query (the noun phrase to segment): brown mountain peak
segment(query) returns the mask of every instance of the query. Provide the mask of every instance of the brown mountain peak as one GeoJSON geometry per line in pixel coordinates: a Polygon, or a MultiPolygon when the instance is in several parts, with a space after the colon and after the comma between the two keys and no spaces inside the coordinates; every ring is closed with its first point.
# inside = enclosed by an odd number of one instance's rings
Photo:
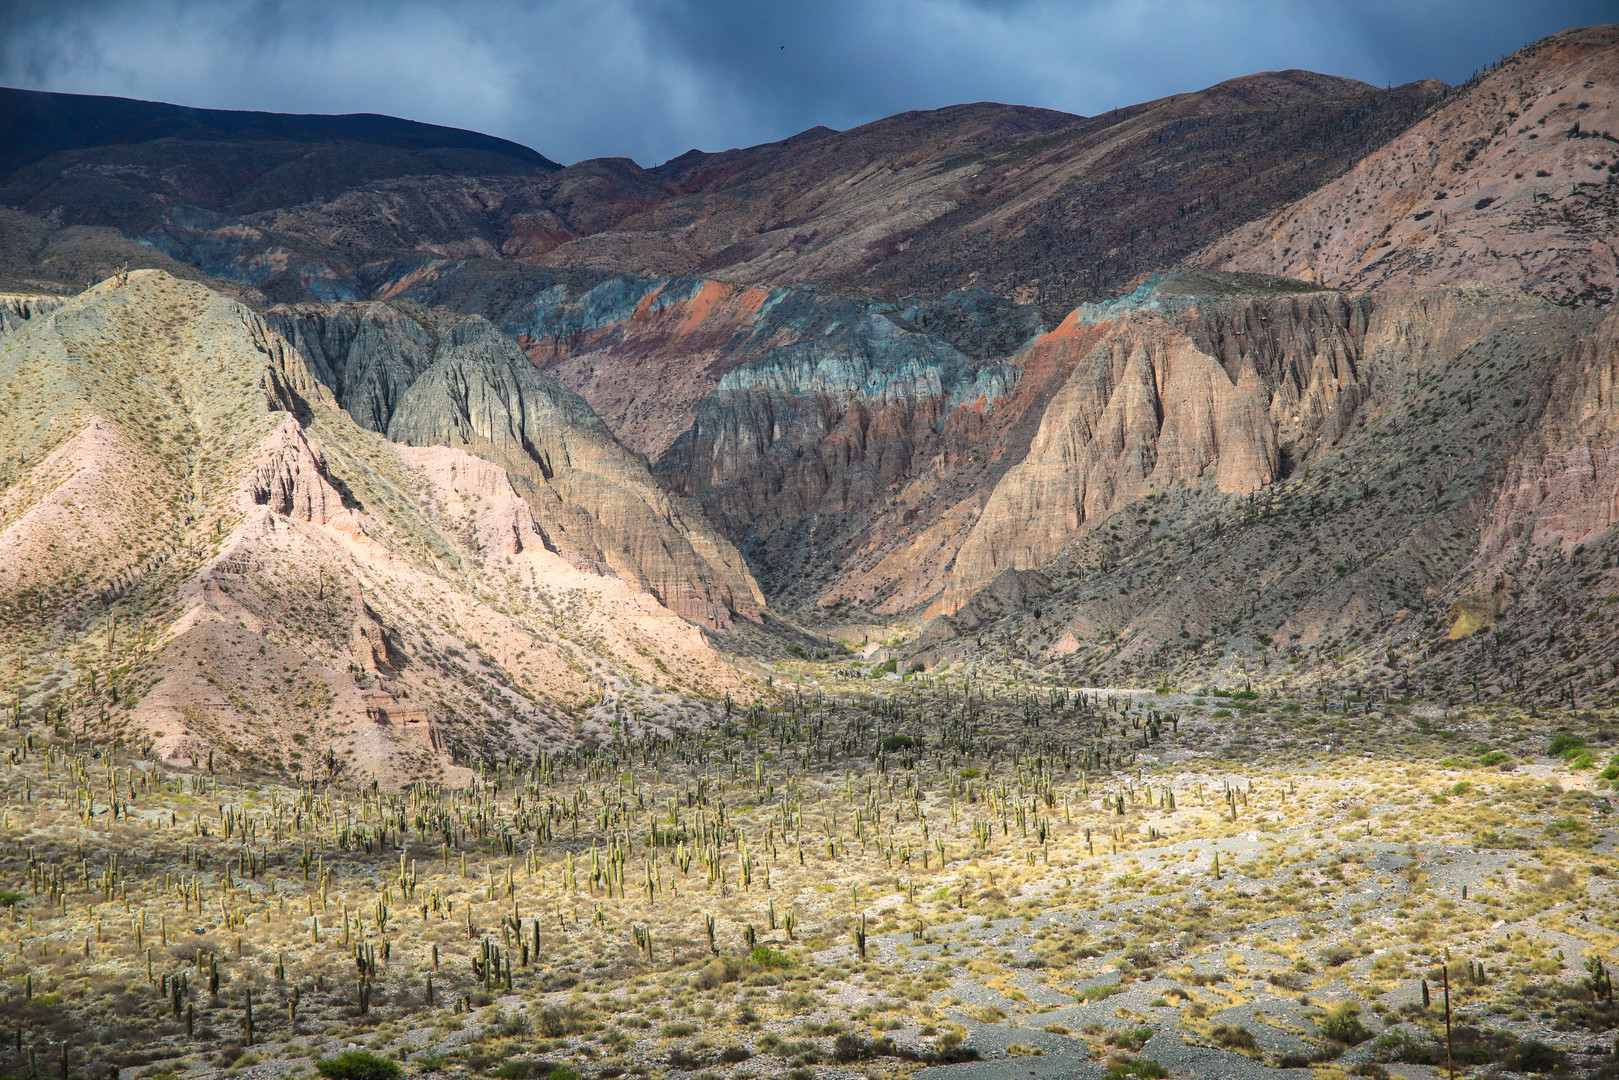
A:
{"type": "Polygon", "coordinates": [[[1438,108],[1328,184],[1228,234],[1192,260],[1201,266],[1275,273],[1350,288],[1413,288],[1478,280],[1521,286],[1564,303],[1610,302],[1619,278],[1613,253],[1619,221],[1619,25],[1569,30],[1531,44],[1451,93],[1438,108]]]}

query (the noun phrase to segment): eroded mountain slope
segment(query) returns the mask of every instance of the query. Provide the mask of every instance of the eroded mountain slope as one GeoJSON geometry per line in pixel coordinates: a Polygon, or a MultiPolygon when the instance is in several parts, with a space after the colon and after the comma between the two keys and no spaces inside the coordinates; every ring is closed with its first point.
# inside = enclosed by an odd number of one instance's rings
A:
{"type": "Polygon", "coordinates": [[[399,447],[355,424],[287,342],[252,311],[195,285],[145,270],[105,282],[0,336],[0,453],[7,464],[0,500],[0,645],[26,694],[62,710],[65,723],[143,743],[167,757],[220,753],[238,766],[288,772],[373,771],[388,781],[436,775],[477,754],[562,746],[613,723],[703,714],[706,701],[750,690],[697,629],[634,583],[595,568],[552,543],[505,469],[452,447],[399,447]]]}
{"type": "Polygon", "coordinates": [[[368,303],[274,309],[265,318],[291,341],[312,370],[362,426],[405,444],[457,446],[502,466],[527,501],[548,541],[572,558],[609,567],[688,618],[712,628],[731,627],[736,616],[760,622],[765,602],[739,554],[695,505],[665,490],[638,455],[624,448],[585,400],[536,368],[511,339],[483,318],[368,303]]]}
{"type": "MultiPolygon", "coordinates": [[[[1470,565],[1512,532],[1490,520],[1540,499],[1599,539],[1612,520],[1603,477],[1613,427],[1601,378],[1569,383],[1570,371],[1605,369],[1599,316],[1566,311],[1520,291],[1472,287],[1401,295],[1334,292],[1279,278],[1188,272],[1153,278],[1115,302],[1083,306],[1047,332],[1034,311],[975,293],[904,307],[828,290],[754,290],[697,279],[612,278],[579,288],[537,272],[493,271],[468,292],[465,270],[420,278],[417,299],[479,303],[521,340],[533,361],[571,383],[736,541],[773,599],[811,619],[951,616],[923,634],[920,655],[937,660],[988,650],[1099,675],[1233,667],[1329,679],[1348,641],[1368,665],[1397,641],[1421,642],[1404,658],[1441,655],[1458,606],[1501,610],[1530,587],[1480,579],[1470,565]],[[1432,413],[1436,379],[1461,397],[1456,413],[1432,413]],[[1300,662],[1277,667],[1277,648],[1300,662]]],[[[1512,540],[1515,582],[1556,545],[1512,540]]]]}
{"type": "Polygon", "coordinates": [[[617,276],[571,283],[545,271],[482,264],[425,271],[405,293],[412,301],[481,311],[522,344],[532,361],[580,393],[626,444],[649,455],[655,473],[702,504],[709,517],[743,553],[771,597],[812,609],[848,601],[908,606],[929,595],[908,584],[904,599],[882,595],[880,586],[844,584],[931,521],[896,500],[917,476],[930,476],[928,507],[969,499],[1006,458],[1001,448],[983,452],[1039,399],[1041,385],[1014,394],[1023,370],[1006,359],[1045,327],[1037,309],[969,289],[930,304],[895,305],[846,290],[806,287],[752,289],[700,278],[652,279],[617,276]],[[996,405],[1012,394],[1013,408],[996,405]]]}
{"type": "Polygon", "coordinates": [[[1510,57],[1339,178],[1220,240],[1194,261],[1211,268],[1281,274],[1338,287],[1408,289],[1478,280],[1525,289],[1565,304],[1610,303],[1619,284],[1619,25],[1568,31],[1536,43],[1510,57]]]}
{"type": "Polygon", "coordinates": [[[1619,587],[1618,417],[1612,391],[1619,374],[1619,323],[1612,314],[1560,308],[1523,293],[1477,286],[1393,296],[1323,292],[1281,301],[1208,301],[1175,314],[1137,313],[1106,329],[1045,413],[1028,455],[1000,483],[960,549],[940,611],[916,645],[930,662],[990,656],[1024,670],[1047,666],[1081,678],[1205,676],[1444,692],[1526,692],[1548,700],[1598,696],[1614,681],[1615,630],[1597,613],[1619,587]]]}

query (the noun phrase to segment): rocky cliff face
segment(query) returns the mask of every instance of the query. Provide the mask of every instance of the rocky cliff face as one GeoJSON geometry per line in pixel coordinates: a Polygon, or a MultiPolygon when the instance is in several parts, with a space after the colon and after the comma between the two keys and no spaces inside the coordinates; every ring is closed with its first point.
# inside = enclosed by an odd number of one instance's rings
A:
{"type": "MultiPolygon", "coordinates": [[[[0,374],[7,395],[0,436],[0,645],[29,705],[65,709],[77,727],[152,745],[154,754],[183,757],[210,748],[240,767],[289,772],[374,774],[386,782],[450,774],[475,755],[570,744],[624,709],[656,723],[700,715],[725,693],[746,698],[751,690],[693,626],[638,583],[547,544],[542,522],[517,490],[539,466],[518,456],[519,475],[455,448],[402,448],[357,425],[287,340],[260,316],[210,291],[149,271],[135,271],[3,332],[0,374]]],[[[594,508],[610,507],[635,480],[619,474],[620,491],[600,493],[615,468],[637,462],[610,440],[584,404],[555,385],[537,409],[520,393],[499,404],[529,418],[508,428],[546,459],[553,478],[576,473],[568,498],[596,490],[594,508]],[[556,423],[585,424],[583,435],[545,429],[539,411],[556,423]]],[[[448,341],[438,373],[463,391],[453,431],[495,443],[495,398],[474,389],[488,327],[468,326],[448,341]]],[[[436,407],[424,388],[403,412],[425,423],[436,407]]],[[[508,341],[506,359],[544,380],[508,341]]]]}
{"type": "Polygon", "coordinates": [[[1619,421],[1611,400],[1619,356],[1613,317],[1560,309],[1520,293],[1474,287],[1394,297],[1326,292],[1282,298],[1214,296],[1176,311],[1141,311],[1093,329],[1082,359],[1046,409],[1027,455],[997,486],[963,543],[933,619],[915,645],[926,660],[987,659],[1016,668],[1053,666],[1077,678],[1132,678],[1149,671],[1274,681],[1287,678],[1455,693],[1529,691],[1544,696],[1608,684],[1616,675],[1598,660],[1612,644],[1608,628],[1583,619],[1587,599],[1617,584],[1613,452],[1619,421]]]}
{"type": "Polygon", "coordinates": [[[1220,240],[1194,261],[1211,268],[1282,274],[1335,287],[1408,289],[1478,280],[1527,289],[1561,303],[1611,303],[1619,275],[1619,27],[1608,26],[1559,33],[1511,56],[1337,179],[1220,240]]]}
{"type": "Polygon", "coordinates": [[[479,286],[537,363],[571,382],[655,458],[653,469],[701,501],[744,552],[772,598],[808,617],[935,617],[917,646],[925,659],[995,656],[1107,677],[1171,668],[1406,676],[1451,654],[1433,645],[1458,624],[1450,609],[1512,604],[1555,533],[1600,542],[1607,514],[1611,347],[1581,318],[1516,291],[1473,287],[1396,296],[1329,291],[1278,278],[1182,271],[1152,278],[1115,301],[1080,306],[1050,332],[1024,319],[1026,309],[960,297],[934,305],[849,305],[812,290],[749,290],[690,280],[612,279],[578,287],[547,278],[531,291],[479,286]]]}
{"type": "Polygon", "coordinates": [[[890,577],[865,581],[868,573],[961,500],[972,498],[978,473],[999,467],[982,445],[1028,407],[1019,386],[1024,368],[1007,357],[1044,328],[1038,310],[974,290],[936,302],[897,305],[841,290],[809,288],[752,289],[701,279],[647,279],[618,276],[570,283],[544,271],[490,271],[471,282],[465,269],[426,269],[404,294],[414,301],[479,309],[519,341],[533,362],[581,394],[626,444],[650,456],[655,474],[698,501],[728,538],[740,547],[772,595],[797,605],[885,604],[898,611],[916,602],[940,567],[921,575],[915,562],[904,570],[900,598],[890,577]],[[1019,404],[998,407],[1009,395],[1019,404]]]}
{"type": "Polygon", "coordinates": [[[700,508],[665,490],[648,471],[644,460],[622,447],[585,400],[534,367],[512,341],[480,316],[466,319],[397,302],[280,307],[267,314],[267,323],[294,345],[306,365],[360,425],[407,444],[457,446],[501,464],[522,491],[553,550],[586,564],[608,567],[694,621],[711,628],[729,628],[737,615],[758,622],[763,616],[763,597],[734,547],[709,524],[700,508]]]}
{"type": "Polygon", "coordinates": [[[362,428],[384,434],[403,394],[431,362],[436,346],[436,336],[421,323],[384,303],[345,305],[304,305],[273,309],[265,315],[266,324],[292,344],[316,377],[330,389],[338,402],[362,428]]]}
{"type": "Polygon", "coordinates": [[[1370,397],[1377,375],[1369,362],[1367,334],[1375,308],[1370,298],[1321,293],[1280,300],[1223,299],[1216,293],[1181,311],[1145,311],[1099,324],[1086,335],[1078,311],[1037,348],[1072,352],[1067,379],[1046,408],[1027,454],[996,487],[972,533],[962,546],[941,608],[948,611],[1005,570],[1035,569],[1120,508],[1179,485],[1242,496],[1267,488],[1300,463],[1339,444],[1370,397]]]}
{"type": "Polygon", "coordinates": [[[1534,599],[1550,560],[1553,573],[1589,562],[1592,552],[1610,551],[1615,526],[1619,524],[1619,408],[1614,397],[1619,381],[1619,317],[1611,314],[1579,336],[1563,362],[1546,369],[1526,404],[1536,423],[1519,425],[1510,454],[1483,513],[1477,559],[1470,584],[1473,598],[1489,598],[1489,623],[1517,599],[1534,599]]]}
{"type": "Polygon", "coordinates": [[[64,298],[29,294],[0,294],[0,333],[8,332],[17,328],[29,320],[45,315],[57,309],[65,302],[64,298]]]}
{"type": "Polygon", "coordinates": [[[412,445],[444,445],[462,448],[504,467],[528,499],[541,529],[555,548],[603,564],[652,593],[670,608],[708,626],[728,625],[733,613],[760,620],[764,600],[733,547],[711,529],[700,510],[663,491],[641,460],[621,446],[586,401],[536,369],[510,339],[480,317],[458,323],[443,339],[432,363],[406,393],[388,425],[389,439],[412,445]]]}

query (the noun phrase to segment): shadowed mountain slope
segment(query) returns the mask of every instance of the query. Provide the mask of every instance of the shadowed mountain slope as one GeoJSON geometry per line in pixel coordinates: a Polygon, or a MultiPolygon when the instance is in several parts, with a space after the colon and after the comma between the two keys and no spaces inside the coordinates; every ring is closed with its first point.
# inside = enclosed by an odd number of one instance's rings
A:
{"type": "Polygon", "coordinates": [[[179,201],[211,210],[244,212],[330,198],[359,184],[395,176],[431,173],[488,175],[555,170],[559,166],[526,147],[479,133],[371,114],[303,115],[201,109],[113,97],[63,94],[0,88],[0,198],[0,202],[31,210],[51,209],[74,224],[108,224],[129,229],[150,220],[155,205],[179,201]]]}
{"type": "Polygon", "coordinates": [[[855,129],[720,155],[685,156],[654,171],[677,192],[668,202],[605,233],[561,244],[544,261],[664,274],[700,273],[760,284],[817,280],[858,286],[891,297],[912,294],[933,297],[969,285],[1040,304],[1057,316],[1078,300],[1109,295],[1140,272],[1165,267],[1252,213],[1251,207],[1309,191],[1414,120],[1440,93],[1439,83],[1419,83],[1389,91],[1301,70],[1261,74],[1087,118],[990,103],[902,114],[855,129]]]}

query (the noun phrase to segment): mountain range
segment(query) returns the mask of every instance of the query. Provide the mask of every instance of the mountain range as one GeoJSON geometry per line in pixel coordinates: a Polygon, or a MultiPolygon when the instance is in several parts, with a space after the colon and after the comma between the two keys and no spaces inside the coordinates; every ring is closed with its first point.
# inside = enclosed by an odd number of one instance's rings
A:
{"type": "Polygon", "coordinates": [[[1259,74],[1093,117],[984,102],[642,167],[624,158],[561,164],[497,138],[388,118],[227,113],[105,98],[0,90],[0,653],[20,707],[120,733],[171,756],[216,752],[282,772],[355,767],[396,777],[453,769],[503,748],[567,745],[639,726],[699,722],[798,682],[847,678],[849,649],[904,674],[1095,682],[1252,683],[1580,702],[1607,700],[1619,679],[1619,638],[1601,606],[1619,596],[1619,316],[1619,26],[1555,34],[1452,88],[1430,80],[1386,89],[1298,70],[1259,74]]]}

